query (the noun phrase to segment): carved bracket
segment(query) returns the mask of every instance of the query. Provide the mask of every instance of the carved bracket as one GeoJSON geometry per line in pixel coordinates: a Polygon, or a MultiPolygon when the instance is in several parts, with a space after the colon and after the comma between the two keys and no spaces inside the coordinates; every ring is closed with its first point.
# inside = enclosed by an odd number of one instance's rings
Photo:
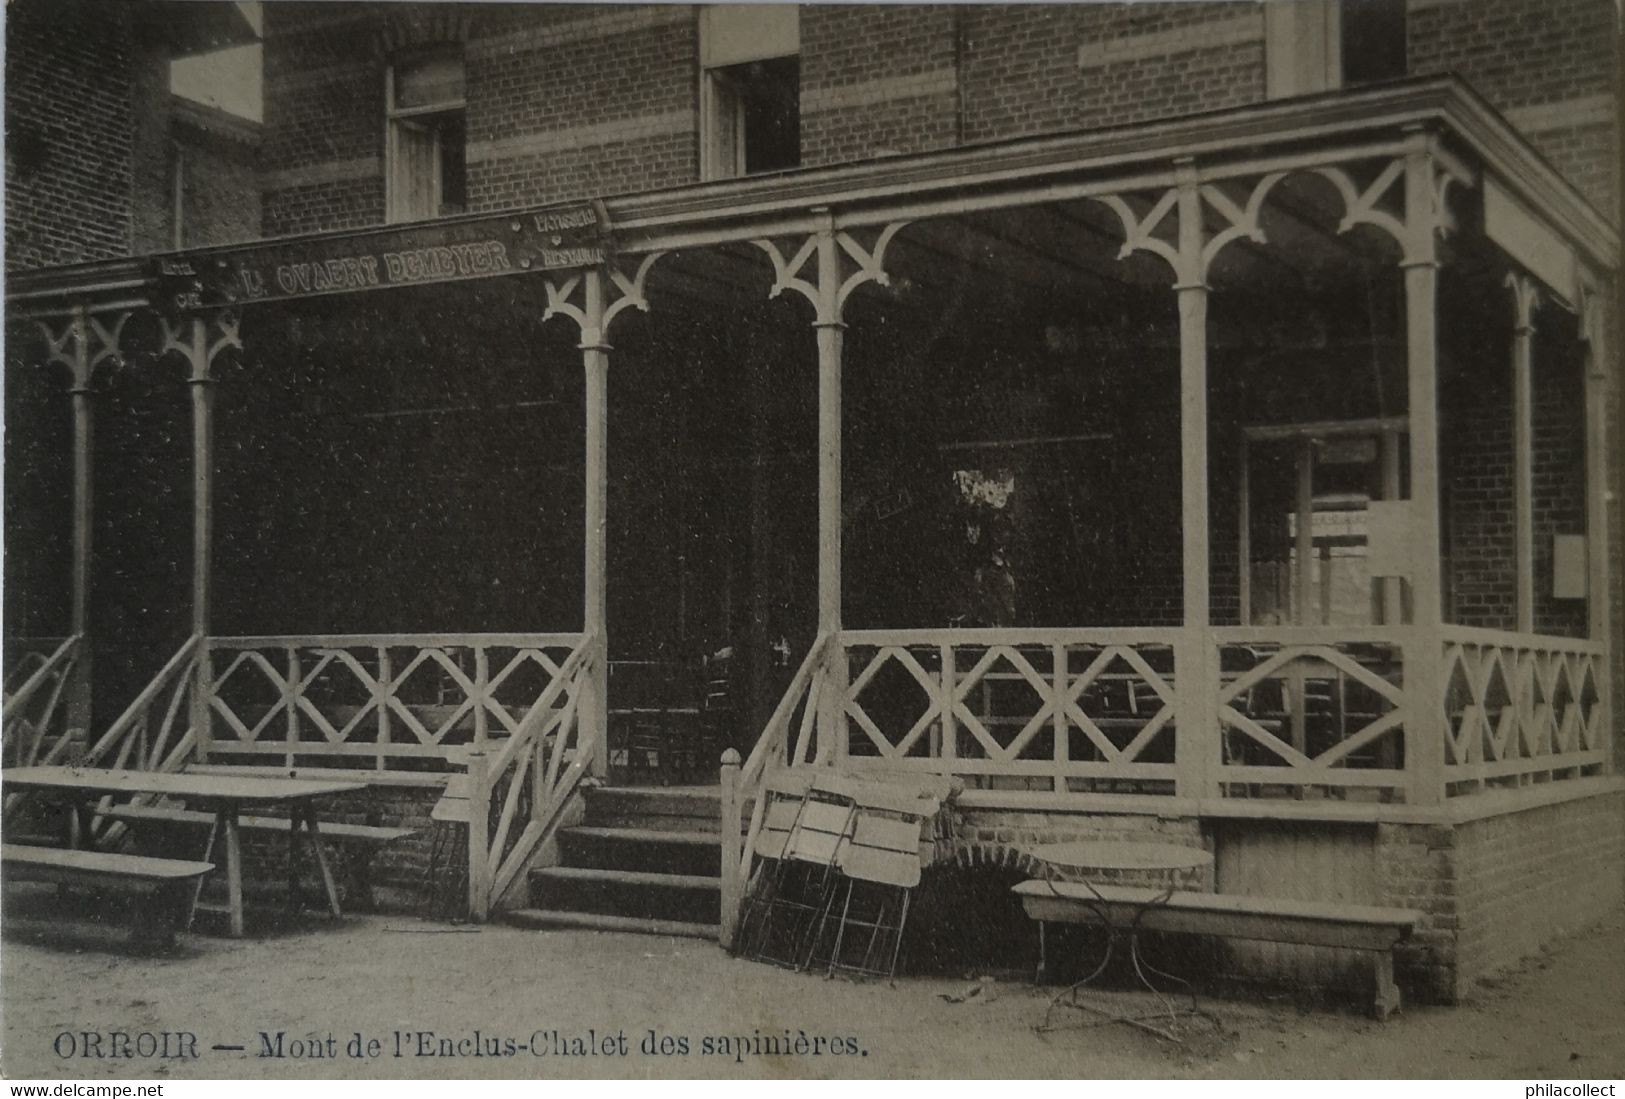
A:
{"type": "Polygon", "coordinates": [[[849,295],[861,285],[871,281],[882,286],[890,286],[890,278],[883,266],[885,253],[894,236],[909,223],[901,221],[886,224],[878,233],[872,246],[866,250],[849,232],[839,231],[834,236],[840,248],[857,264],[856,270],[841,282],[836,297],[837,321],[849,295]]]}
{"type": "Polygon", "coordinates": [[[1516,332],[1524,333],[1533,332],[1533,315],[1541,300],[1541,290],[1539,284],[1533,278],[1518,272],[1511,272],[1505,277],[1504,284],[1511,292],[1514,315],[1514,327],[1516,332]]]}
{"type": "Polygon", "coordinates": [[[1607,344],[1608,324],[1607,306],[1610,296],[1601,280],[1588,271],[1582,270],[1578,279],[1579,339],[1589,346],[1586,368],[1588,377],[1607,383],[1608,378],[1607,344]]]}
{"type": "Polygon", "coordinates": [[[612,299],[607,305],[600,301],[594,302],[583,273],[572,274],[559,281],[552,277],[544,279],[546,303],[543,315],[544,322],[556,315],[562,315],[574,320],[580,333],[582,346],[603,346],[613,320],[625,309],[631,307],[647,313],[650,307],[645,296],[645,287],[648,274],[656,262],[666,254],[663,250],[646,254],[630,278],[611,261],[606,263],[603,270],[615,292],[612,299]],[[579,295],[581,300],[579,304],[572,300],[579,295]]]}
{"type": "Polygon", "coordinates": [[[1337,230],[1343,234],[1359,224],[1373,225],[1389,234],[1402,248],[1405,263],[1432,262],[1434,238],[1451,234],[1457,225],[1448,201],[1449,188],[1454,184],[1473,185],[1473,172],[1455,158],[1441,151],[1432,137],[1421,136],[1424,143],[1417,152],[1390,160],[1368,186],[1360,187],[1346,170],[1335,165],[1312,169],[1335,186],[1344,201],[1345,213],[1337,230]],[[1401,206],[1407,206],[1405,177],[1411,162],[1430,175],[1423,191],[1426,206],[1397,213],[1381,205],[1397,184],[1402,192],[1401,206]]]}
{"type": "Polygon", "coordinates": [[[777,298],[788,288],[801,294],[816,310],[820,310],[820,299],[818,289],[814,282],[800,277],[799,273],[816,254],[818,242],[817,234],[808,237],[790,259],[786,260],[775,243],[767,239],[758,239],[751,242],[766,253],[773,264],[775,278],[769,293],[769,298],[777,298]]]}
{"type": "Polygon", "coordinates": [[[63,365],[68,369],[71,380],[70,393],[89,393],[97,368],[107,362],[115,368],[122,367],[124,361],[120,343],[123,329],[132,314],[127,311],[118,313],[110,325],[81,307],[56,333],[44,320],[37,323],[47,346],[47,361],[63,365]]]}
{"type": "Polygon", "coordinates": [[[1142,219],[1122,196],[1114,194],[1100,196],[1099,200],[1117,214],[1124,231],[1124,242],[1118,253],[1118,259],[1125,259],[1138,251],[1147,251],[1164,259],[1175,272],[1177,281],[1182,284],[1195,285],[1201,283],[1205,272],[1184,261],[1178,248],[1168,241],[1155,235],[1158,228],[1177,208],[1180,192],[1178,187],[1167,188],[1142,219]]]}
{"type": "Polygon", "coordinates": [[[211,382],[214,363],[219,354],[228,348],[241,349],[240,319],[231,313],[222,311],[208,316],[196,316],[174,320],[159,316],[163,334],[160,356],[173,352],[183,356],[190,368],[189,381],[193,383],[211,382]],[[218,335],[211,335],[211,327],[217,331],[218,335]]]}
{"type": "Polygon", "coordinates": [[[1255,184],[1244,205],[1238,205],[1224,190],[1213,184],[1201,185],[1200,192],[1206,204],[1224,217],[1228,224],[1204,243],[1201,258],[1201,278],[1205,281],[1206,275],[1216,257],[1223,248],[1235,240],[1244,238],[1260,244],[1265,243],[1266,237],[1260,223],[1260,216],[1264,202],[1270,192],[1285,176],[1285,172],[1273,172],[1264,176],[1255,184]]]}
{"type": "Polygon", "coordinates": [[[787,289],[796,291],[814,307],[818,324],[839,324],[847,300],[858,287],[870,281],[883,286],[890,285],[890,277],[884,268],[885,253],[892,240],[910,222],[898,221],[887,224],[876,233],[872,244],[866,247],[851,231],[826,228],[809,236],[788,259],[775,242],[767,238],[751,241],[766,253],[773,265],[775,278],[768,296],[776,299],[787,289]],[[842,274],[838,255],[833,277],[837,283],[826,297],[820,284],[818,254],[821,241],[830,239],[850,260],[855,268],[848,274],[842,274]],[[812,270],[802,273],[811,265],[812,270]]]}

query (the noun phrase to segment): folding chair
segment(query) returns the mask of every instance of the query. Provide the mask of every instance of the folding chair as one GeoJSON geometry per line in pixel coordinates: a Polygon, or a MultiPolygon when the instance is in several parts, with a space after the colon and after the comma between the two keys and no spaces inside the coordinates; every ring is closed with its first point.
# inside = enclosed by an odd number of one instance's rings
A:
{"type": "Polygon", "coordinates": [[[913,888],[921,881],[925,828],[937,815],[942,799],[906,780],[890,783],[835,778],[830,784],[840,793],[851,798],[855,806],[852,833],[841,842],[834,859],[839,878],[827,897],[812,939],[813,960],[824,964],[828,973],[848,972],[864,976],[894,976],[913,888]],[[833,938],[826,955],[818,949],[833,938]]]}
{"type": "Polygon", "coordinates": [[[822,914],[827,910],[832,890],[836,857],[853,832],[856,811],[852,798],[829,786],[829,776],[786,772],[771,777],[764,788],[763,822],[752,854],[759,857],[749,882],[739,938],[740,953],[752,959],[798,969],[807,967],[822,914]]]}

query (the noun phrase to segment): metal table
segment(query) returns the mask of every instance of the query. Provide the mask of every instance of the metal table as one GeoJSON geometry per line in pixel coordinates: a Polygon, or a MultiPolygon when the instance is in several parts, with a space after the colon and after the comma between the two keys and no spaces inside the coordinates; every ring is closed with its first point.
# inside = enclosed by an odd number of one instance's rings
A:
{"type": "MultiPolygon", "coordinates": [[[[1088,840],[1042,845],[1027,849],[1027,854],[1044,865],[1047,881],[1076,880],[1093,893],[1098,903],[1083,902],[1106,930],[1106,948],[1096,968],[1054,996],[1039,1031],[1055,1029],[1051,1022],[1057,1007],[1066,1006],[1100,1015],[1106,1021],[1127,1023],[1177,1042],[1177,1035],[1151,1024],[1147,1018],[1121,1015],[1080,999],[1078,993],[1105,971],[1121,941],[1125,941],[1136,975],[1143,986],[1163,999],[1164,1010],[1151,1018],[1165,1017],[1171,1021],[1179,1015],[1203,1014],[1192,999],[1189,1008],[1176,1007],[1151,978],[1151,973],[1186,988],[1190,982],[1154,967],[1141,956],[1138,940],[1139,926],[1147,913],[1165,904],[1178,888],[1178,875],[1211,866],[1213,855],[1202,849],[1167,843],[1088,840]],[[1139,907],[1126,927],[1112,919],[1108,904],[1088,875],[1102,872],[1127,873],[1160,878],[1164,887],[1139,907]]],[[[1047,946],[1044,921],[1039,921],[1041,968],[1047,968],[1047,946]]]]}
{"type": "Polygon", "coordinates": [[[337,891],[321,843],[313,802],[319,797],[365,789],[362,783],[221,774],[170,773],[61,766],[35,766],[0,770],[0,782],[9,790],[32,789],[66,803],[71,810],[69,843],[76,847],[90,838],[85,804],[105,796],[150,795],[181,798],[212,810],[216,817],[202,856],[206,861],[218,836],[224,836],[230,934],[236,938],[244,934],[244,922],[239,814],[243,805],[259,808],[277,804],[289,805],[292,821],[289,833],[290,885],[294,847],[302,828],[321,877],[331,915],[341,915],[337,891]]]}

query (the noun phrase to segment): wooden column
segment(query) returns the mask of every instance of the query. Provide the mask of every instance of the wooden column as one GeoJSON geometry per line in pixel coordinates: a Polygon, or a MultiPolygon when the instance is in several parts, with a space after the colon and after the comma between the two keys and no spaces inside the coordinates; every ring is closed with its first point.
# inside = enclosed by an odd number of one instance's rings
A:
{"type": "MultiPolygon", "coordinates": [[[[210,632],[213,529],[214,436],[214,381],[209,370],[205,327],[202,319],[193,319],[193,373],[189,379],[193,433],[193,472],[192,605],[191,632],[206,639],[210,632]]],[[[206,751],[211,720],[210,705],[213,677],[206,640],[198,651],[198,671],[191,702],[192,727],[196,732],[200,750],[206,751]]],[[[242,933],[234,926],[234,934],[242,933]]]]}
{"type": "Polygon", "coordinates": [[[177,352],[186,360],[191,394],[193,449],[192,493],[193,497],[191,611],[191,633],[202,638],[191,700],[191,719],[200,759],[206,757],[210,736],[210,697],[213,679],[208,640],[211,623],[211,595],[213,532],[214,421],[213,362],[226,347],[241,347],[237,320],[225,313],[212,318],[193,316],[174,323],[165,321],[164,353],[177,352]],[[211,340],[211,325],[218,328],[221,335],[211,340]]]}
{"type": "Polygon", "coordinates": [[[585,428],[584,581],[583,630],[595,638],[593,654],[585,666],[585,690],[579,703],[589,727],[597,732],[597,747],[592,762],[592,773],[599,778],[607,777],[609,758],[607,738],[608,639],[607,634],[607,468],[608,458],[607,419],[608,403],[607,390],[609,346],[604,329],[605,313],[603,274],[594,268],[583,274],[585,296],[580,347],[583,356],[585,428]]]}
{"type": "MultiPolygon", "coordinates": [[[[1587,548],[1588,584],[1588,632],[1591,639],[1603,645],[1602,674],[1597,688],[1604,701],[1604,712],[1611,717],[1605,728],[1617,728],[1617,696],[1614,690],[1618,674],[1613,661],[1617,655],[1613,630],[1609,541],[1610,459],[1619,460],[1610,450],[1608,439],[1609,409],[1618,397],[1607,376],[1610,368],[1609,317],[1606,308],[1607,295],[1601,290],[1588,287],[1583,299],[1582,335],[1588,346],[1585,368],[1587,548]]],[[[1618,735],[1614,736],[1614,771],[1620,768],[1618,735]]]]}
{"type": "Polygon", "coordinates": [[[832,219],[826,210],[816,236],[817,277],[816,328],[818,359],[818,633],[831,638],[825,675],[819,701],[817,758],[830,758],[842,741],[846,680],[845,651],[838,636],[842,627],[842,366],[844,327],[839,293],[842,279],[839,252],[832,219]]]}
{"type": "Polygon", "coordinates": [[[89,640],[91,571],[93,532],[93,478],[94,412],[91,387],[96,369],[105,361],[118,361],[121,330],[131,314],[119,313],[111,325],[105,324],[81,304],[75,308],[59,332],[43,321],[38,325],[47,345],[47,360],[65,367],[69,373],[73,439],[71,516],[70,607],[69,633],[80,638],[71,680],[67,688],[67,730],[87,734],[91,723],[92,652],[89,640]]]}
{"type": "Polygon", "coordinates": [[[1505,280],[1513,297],[1514,325],[1511,352],[1512,383],[1511,388],[1513,428],[1513,488],[1515,521],[1516,629],[1524,633],[1534,633],[1533,430],[1533,394],[1532,371],[1533,341],[1533,313],[1538,301],[1538,290],[1532,279],[1513,273],[1505,280]]]}
{"type": "Polygon", "coordinates": [[[1406,228],[1404,271],[1408,409],[1411,477],[1413,636],[1404,653],[1404,682],[1409,719],[1405,726],[1406,768],[1412,774],[1406,800],[1413,804],[1437,804],[1443,797],[1444,731],[1441,701],[1442,634],[1441,508],[1439,470],[1437,352],[1437,192],[1435,187],[1434,136],[1420,132],[1412,133],[1405,164],[1406,228]]]}
{"type": "MultiPolygon", "coordinates": [[[[1382,485],[1382,498],[1386,501],[1398,501],[1401,497],[1400,433],[1396,430],[1384,430],[1380,442],[1380,458],[1382,485]]],[[[1399,625],[1403,623],[1403,582],[1401,578],[1391,576],[1380,578],[1381,608],[1381,622],[1385,625],[1399,625]]]]}
{"type": "Polygon", "coordinates": [[[93,543],[93,477],[94,411],[90,384],[93,371],[90,356],[87,311],[81,306],[74,319],[74,364],[70,391],[73,421],[72,547],[70,632],[80,638],[74,671],[67,701],[67,729],[79,731],[88,738],[92,720],[92,649],[89,636],[89,600],[93,543]]]}
{"type": "Polygon", "coordinates": [[[1310,606],[1314,591],[1311,564],[1314,555],[1313,538],[1313,439],[1305,438],[1299,441],[1295,467],[1294,552],[1294,571],[1293,586],[1294,606],[1293,623],[1300,626],[1312,624],[1310,606]]]}
{"type": "Polygon", "coordinates": [[[1183,645],[1176,657],[1176,681],[1179,701],[1176,749],[1176,788],[1180,797],[1204,797],[1210,795],[1209,780],[1219,762],[1218,685],[1218,655],[1211,627],[1208,456],[1208,299],[1201,197],[1195,166],[1187,161],[1181,164],[1178,188],[1178,259],[1175,288],[1178,304],[1180,359],[1180,408],[1183,611],[1183,645]]]}

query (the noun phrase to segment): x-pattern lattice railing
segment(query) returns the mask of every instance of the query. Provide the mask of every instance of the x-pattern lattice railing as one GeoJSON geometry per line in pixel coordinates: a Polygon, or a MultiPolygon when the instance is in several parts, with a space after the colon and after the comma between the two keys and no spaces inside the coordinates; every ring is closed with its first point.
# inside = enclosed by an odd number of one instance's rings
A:
{"type": "Polygon", "coordinates": [[[980,776],[1004,774],[1051,779],[1057,791],[1067,790],[1068,779],[1172,780],[1176,704],[1173,654],[1178,631],[1148,630],[1065,630],[1059,631],[929,630],[925,631],[845,631],[840,638],[848,669],[857,669],[843,693],[843,711],[852,733],[843,741],[848,757],[878,757],[888,765],[980,776]]]}
{"type": "Polygon", "coordinates": [[[1353,787],[1373,788],[1386,798],[1403,798],[1408,778],[1404,763],[1404,733],[1411,716],[1405,691],[1403,647],[1396,636],[1353,638],[1337,628],[1297,628],[1277,633],[1267,629],[1218,630],[1221,677],[1216,703],[1223,740],[1219,778],[1224,793],[1260,795],[1267,786],[1299,791],[1311,786],[1339,793],[1353,787]]]}
{"type": "Polygon", "coordinates": [[[1444,634],[1442,717],[1445,734],[1446,781],[1451,794],[1468,793],[1497,782],[1514,783],[1559,772],[1582,773],[1606,763],[1605,732],[1607,725],[1602,684],[1602,647],[1592,642],[1460,627],[1447,627],[1444,634]]]}
{"type": "Polygon", "coordinates": [[[211,734],[203,753],[211,757],[260,757],[281,755],[290,769],[300,757],[365,758],[379,771],[405,760],[447,759],[452,748],[518,735],[583,640],[579,634],[464,634],[460,635],[360,635],[289,637],[221,637],[209,639],[211,734]]]}

